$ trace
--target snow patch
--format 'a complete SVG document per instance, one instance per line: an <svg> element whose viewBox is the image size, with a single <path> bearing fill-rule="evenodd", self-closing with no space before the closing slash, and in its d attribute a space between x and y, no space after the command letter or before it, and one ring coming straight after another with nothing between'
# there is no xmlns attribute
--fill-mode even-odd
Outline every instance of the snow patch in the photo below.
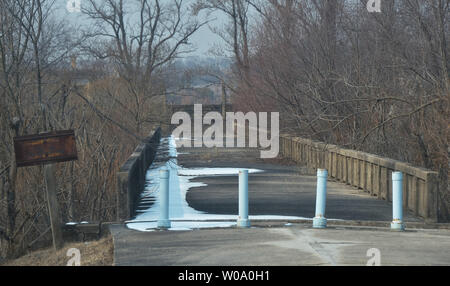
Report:
<svg viewBox="0 0 450 286"><path fill-rule="evenodd" d="M238 215L226 215L210 214L196 210L189 206L186 200L187 193L191 188L207 186L206 183L190 181L198 177L219 176L238 176L240 170L246 170L243 168L184 168L179 166L176 159L178 155L176 148L175 137L171 137L162 139L157 153L166 152L161 149L165 148L164 144L168 144L168 149L169 159L165 162L161 162L151 166L146 175L147 183L146 187L141 196L141 205L152 201L153 203L149 208L137 211L138 215L132 220L127 222L128 228L140 231L154 231L157 227L157 221L159 217L160 210L159 189L159 171L164 167L170 171L169 180L169 216L173 227L168 230L188 230L204 228L225 228L235 226ZM308 219L308 218L289 216L260 215L258 216L250 216L249 220L289 220ZM257 169L248 169L250 173L260 173L265 171Z"/></svg>

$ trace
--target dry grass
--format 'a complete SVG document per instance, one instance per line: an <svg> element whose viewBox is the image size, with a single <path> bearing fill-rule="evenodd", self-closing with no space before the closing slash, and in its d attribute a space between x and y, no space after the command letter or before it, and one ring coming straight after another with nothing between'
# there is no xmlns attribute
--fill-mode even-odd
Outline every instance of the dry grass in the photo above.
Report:
<svg viewBox="0 0 450 286"><path fill-rule="evenodd" d="M2 266L66 266L71 257L67 257L67 251L72 248L76 248L80 250L81 258L81 266L113 266L113 244L112 237L108 236L97 241L86 242L82 243L76 243L66 244L63 249L60 250L55 253L52 247L50 248L33 252L17 259L8 261L0 265Z"/></svg>

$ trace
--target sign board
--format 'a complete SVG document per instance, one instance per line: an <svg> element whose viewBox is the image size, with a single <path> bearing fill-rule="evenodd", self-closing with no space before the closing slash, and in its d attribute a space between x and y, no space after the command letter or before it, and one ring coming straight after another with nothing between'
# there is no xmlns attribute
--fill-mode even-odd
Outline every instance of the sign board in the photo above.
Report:
<svg viewBox="0 0 450 286"><path fill-rule="evenodd" d="M73 130L68 130L66 131L58 131L47 133L17 137L14 138L14 145L17 167L21 167L69 161L78 160L76 147L75 134Z"/></svg>

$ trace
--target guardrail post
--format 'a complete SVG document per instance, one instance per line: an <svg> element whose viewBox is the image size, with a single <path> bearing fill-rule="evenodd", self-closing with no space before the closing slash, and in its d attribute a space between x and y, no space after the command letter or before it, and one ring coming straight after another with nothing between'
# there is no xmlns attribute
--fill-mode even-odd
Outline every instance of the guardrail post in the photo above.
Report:
<svg viewBox="0 0 450 286"><path fill-rule="evenodd" d="M391 230L404 231L403 216L403 174L400 172L392 172L392 180L393 192L392 196L393 214L393 220L391 224Z"/></svg>
<svg viewBox="0 0 450 286"><path fill-rule="evenodd" d="M239 216L237 222L237 226L241 228L246 228L250 227L250 221L248 217L249 212L248 209L249 202L248 201L248 170L242 170L240 171L239 172Z"/></svg>
<svg viewBox="0 0 450 286"><path fill-rule="evenodd" d="M159 189L160 195L160 215L157 226L162 229L167 229L171 227L171 223L169 217L169 178L170 172L166 169L161 169L160 172L160 191Z"/></svg>
<svg viewBox="0 0 450 286"><path fill-rule="evenodd" d="M316 205L316 209L315 216L313 219L313 228L326 228L327 224L327 221L325 217L326 199L327 187L327 183L328 171L325 169L317 169L317 184Z"/></svg>

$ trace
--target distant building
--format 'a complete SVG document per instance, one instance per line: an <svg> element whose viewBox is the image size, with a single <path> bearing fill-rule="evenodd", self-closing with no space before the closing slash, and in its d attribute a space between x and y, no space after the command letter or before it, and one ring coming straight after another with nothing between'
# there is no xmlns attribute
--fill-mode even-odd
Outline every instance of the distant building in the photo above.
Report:
<svg viewBox="0 0 450 286"><path fill-rule="evenodd" d="M221 84L209 84L205 85L200 85L189 88L186 88L178 90L171 90L167 92L167 103L173 105L188 105L199 104L210 105L221 104L222 98L222 88Z"/></svg>

